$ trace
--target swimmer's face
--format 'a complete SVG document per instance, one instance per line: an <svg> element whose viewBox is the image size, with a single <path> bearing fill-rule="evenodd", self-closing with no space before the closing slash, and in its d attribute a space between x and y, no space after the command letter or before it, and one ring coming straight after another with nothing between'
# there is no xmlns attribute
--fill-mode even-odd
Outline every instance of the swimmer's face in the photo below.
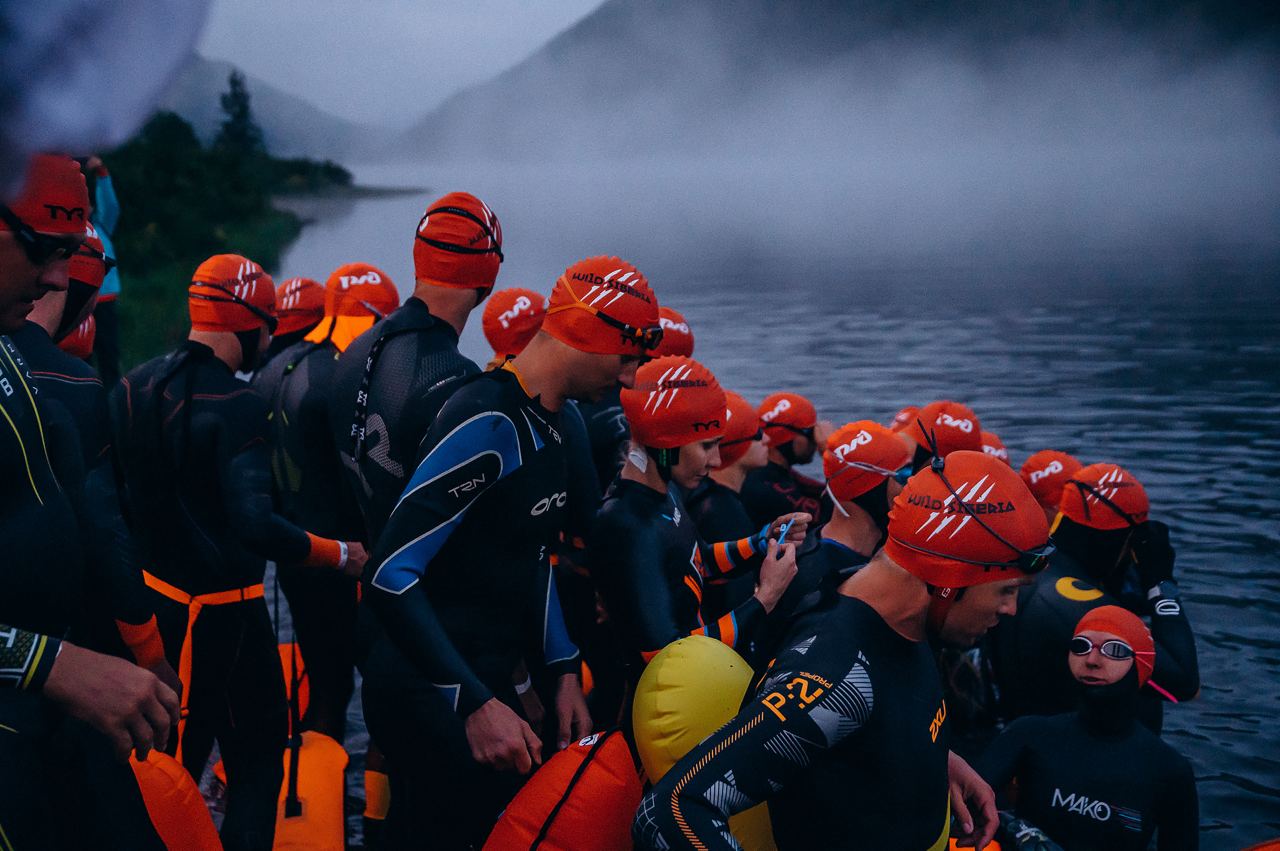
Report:
<svg viewBox="0 0 1280 851"><path fill-rule="evenodd" d="M680 487L690 490L698 485L720 462L719 444L721 439L720 437L684 445L680 448L678 461L672 469L672 477Z"/></svg>
<svg viewBox="0 0 1280 851"><path fill-rule="evenodd" d="M1107 685L1117 682L1125 676L1134 663L1133 658L1125 659L1113 659L1101 653L1101 645L1108 640L1125 641L1123 639L1110 633L1094 630L1086 630L1077 634L1089 639L1094 647L1085 655L1068 654L1069 669L1076 680L1087 686Z"/></svg>
<svg viewBox="0 0 1280 851"><path fill-rule="evenodd" d="M941 630L941 638L949 644L961 647L971 647L998 623L1001 615L1011 616L1016 614L1018 589L1033 580L1027 576L1019 576L999 581L981 584L967 588L961 598L953 604L946 617Z"/></svg>
<svg viewBox="0 0 1280 851"><path fill-rule="evenodd" d="M68 285L69 260L64 257L56 257L39 266L33 264L17 241L17 236L11 231L0 231L0 333L10 333L21 329L36 303L48 292L66 292Z"/></svg>
<svg viewBox="0 0 1280 851"><path fill-rule="evenodd" d="M596 354L571 351L565 359L565 369L573 379L570 397L587 401L598 401L618 385L627 388L634 386L636 371L644 359L637 355Z"/></svg>
<svg viewBox="0 0 1280 851"><path fill-rule="evenodd" d="M751 442L747 451L738 463L744 470L752 470L762 468L768 464L768 452L767 439L763 436L759 439Z"/></svg>

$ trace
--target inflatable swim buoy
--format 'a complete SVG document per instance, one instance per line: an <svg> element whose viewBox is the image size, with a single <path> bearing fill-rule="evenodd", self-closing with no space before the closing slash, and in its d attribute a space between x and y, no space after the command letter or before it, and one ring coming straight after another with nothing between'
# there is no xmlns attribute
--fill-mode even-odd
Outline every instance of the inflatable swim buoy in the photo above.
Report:
<svg viewBox="0 0 1280 851"><path fill-rule="evenodd" d="M171 756L153 749L148 755L146 761L140 763L135 756L130 756L130 763L143 798L150 820L167 848L194 851L220 851L223 847L207 807L195 782L187 770Z"/></svg>
<svg viewBox="0 0 1280 851"><path fill-rule="evenodd" d="M505 809L484 845L484 851L615 851L632 848L630 834L632 820L641 800L643 789L633 754L622 733L616 730L587 737L558 752L539 769Z"/></svg>
<svg viewBox="0 0 1280 851"><path fill-rule="evenodd" d="M302 732L302 744L298 751L297 792L300 810L296 815L286 812L293 750L285 750L285 781L282 785L278 806L274 851L290 851L306 849L313 851L345 851L345 820L344 816L345 772L348 762L348 755L342 745L327 735L311 730Z"/></svg>
<svg viewBox="0 0 1280 851"><path fill-rule="evenodd" d="M632 719L636 747L648 778L655 783L696 745L736 715L752 678L752 669L736 652L720 641L696 634L671 643L649 662L639 681L633 702ZM775 848L766 804L762 804L730 818L730 831L746 851L770 851Z"/></svg>

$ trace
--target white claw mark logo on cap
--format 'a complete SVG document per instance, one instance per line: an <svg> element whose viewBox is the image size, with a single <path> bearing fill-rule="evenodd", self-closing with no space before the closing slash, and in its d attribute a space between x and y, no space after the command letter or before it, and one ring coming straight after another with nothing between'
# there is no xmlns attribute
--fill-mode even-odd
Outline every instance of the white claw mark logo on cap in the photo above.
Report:
<svg viewBox="0 0 1280 851"><path fill-rule="evenodd" d="M1099 501L1099 496L1105 499L1111 499L1115 497L1124 478L1123 473L1119 468L1115 468L1100 478L1096 492L1090 491L1086 496L1086 503L1095 503Z"/></svg>
<svg viewBox="0 0 1280 851"><path fill-rule="evenodd" d="M977 496L978 490L986 483L989 476L985 475L977 481L960 500L965 503L984 503L995 486L995 481L984 490L981 495ZM951 505L959 493L963 493L970 483L964 482L956 489L955 493L949 494L938 509L932 511L930 515L920 526L917 530L917 534L923 531ZM950 525L960 514L960 510L952 509L939 523L926 540L931 540ZM971 516L965 512L960 523L952 532L949 538L953 538L970 522Z"/></svg>

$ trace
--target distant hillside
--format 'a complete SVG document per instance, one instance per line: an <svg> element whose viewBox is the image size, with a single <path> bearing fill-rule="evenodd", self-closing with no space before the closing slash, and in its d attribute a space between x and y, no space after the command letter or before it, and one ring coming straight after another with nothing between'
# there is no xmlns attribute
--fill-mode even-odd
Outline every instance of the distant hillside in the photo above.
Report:
<svg viewBox="0 0 1280 851"><path fill-rule="evenodd" d="M875 64L858 66L856 73L890 73L925 46L983 67L998 66L1005 52L1030 40L1067 39L1101 31L1144 39L1172 65L1195 62L1241 46L1275 52L1280 39L1280 4L1256 0L1222 4L1211 0L1061 0L1039 3L973 0L611 0L523 62L493 79L455 94L403 135L400 146L416 152L520 157L525 150L538 157L550 147L567 152L642 154L647 149L684 147L686 130L707 143L706 126L718 118L731 121L781 77L836 71L864 48L875 50Z"/></svg>
<svg viewBox="0 0 1280 851"><path fill-rule="evenodd" d="M302 99L277 89L262 81L246 75L254 117L262 128L268 149L275 156L302 156L316 158L345 159L362 153L368 149L363 140L370 134L360 126L326 112ZM219 96L227 90L229 73L235 68L229 63L206 59L197 55L162 99L159 108L176 112L192 124L201 140L207 143L212 139L224 117L220 107Z"/></svg>

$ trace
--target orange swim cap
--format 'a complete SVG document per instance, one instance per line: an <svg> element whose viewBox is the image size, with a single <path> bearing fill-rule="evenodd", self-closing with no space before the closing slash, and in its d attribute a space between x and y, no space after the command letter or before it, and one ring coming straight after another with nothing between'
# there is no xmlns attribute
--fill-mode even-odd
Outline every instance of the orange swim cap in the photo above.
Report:
<svg viewBox="0 0 1280 851"><path fill-rule="evenodd" d="M445 287L480 289L490 289L494 284L503 258L501 226L494 212L478 198L466 192L452 192L433 202L421 218L416 232L413 251L415 276L418 281Z"/></svg>
<svg viewBox="0 0 1280 851"><path fill-rule="evenodd" d="M760 418L764 424L770 447L780 447L794 440L798 434L813 429L817 421L816 409L808 399L796 393L780 392L766 397L757 410Z"/></svg>
<svg viewBox="0 0 1280 851"><path fill-rule="evenodd" d="M830 436L823 454L823 470L831 493L839 501L849 501L873 489L887 478L892 477L911 457L905 446L891 430L868 419L844 425Z"/></svg>
<svg viewBox="0 0 1280 851"><path fill-rule="evenodd" d="M981 429L978 418L970 408L960 403L947 400L939 400L924 406L913 419L909 433L918 446L927 450L933 447L941 458L957 450L982 452Z"/></svg>
<svg viewBox="0 0 1280 851"><path fill-rule="evenodd" d="M985 430L981 432L981 447L983 452L1002 461L1011 466L1007 449L1001 440L995 433Z"/></svg>
<svg viewBox="0 0 1280 851"><path fill-rule="evenodd" d="M914 421L920 410L919 406L909 405L901 409L894 417L890 425L891 430L895 433L900 432L915 424Z"/></svg>
<svg viewBox="0 0 1280 851"><path fill-rule="evenodd" d="M324 315L325 292L322 285L313 279L299 277L295 277L282 282L277 288L276 299L278 324L276 333L282 335L290 334L317 324Z"/></svg>
<svg viewBox="0 0 1280 851"><path fill-rule="evenodd" d="M1099 463L1082 468L1069 479L1064 486L1059 507L1063 515L1080 525L1097 530L1117 530L1143 523L1148 519L1149 501L1145 489L1132 474L1115 464Z"/></svg>
<svg viewBox="0 0 1280 851"><path fill-rule="evenodd" d="M653 353L654 357L673 355L691 357L694 350L694 337L687 322L683 315L671 308L663 306L659 308L659 323L663 330L662 340Z"/></svg>
<svg viewBox="0 0 1280 851"><path fill-rule="evenodd" d="M725 430L727 411L725 395L713 374L698 362L685 357L669 356L650 361L639 368L633 388L624 388L621 392L621 403L635 440L643 446L659 449L673 449L695 442L722 436Z"/></svg>
<svg viewBox="0 0 1280 851"><path fill-rule="evenodd" d="M70 259L68 265L68 274L69 280L78 282L96 291L100 289L108 269L104 246L95 229L90 224L86 229L85 239L80 248Z"/></svg>
<svg viewBox="0 0 1280 851"><path fill-rule="evenodd" d="M482 315L482 330L496 356L503 359L520 353L541 328L546 312L546 300L541 294L529 289L513 287L494 292L488 300Z"/></svg>
<svg viewBox="0 0 1280 851"><path fill-rule="evenodd" d="M375 322L394 311L399 305L399 293L390 277L378 267L365 263L349 263L338 267L327 278L325 286L324 317L305 339L314 342L332 342L340 351L344 351L350 342L373 326Z"/></svg>
<svg viewBox="0 0 1280 851"><path fill-rule="evenodd" d="M96 334L96 318L91 314L86 318L70 334L58 343L59 348L65 352L79 359L86 359L92 355Z"/></svg>
<svg viewBox="0 0 1280 851"><path fill-rule="evenodd" d="M661 339L662 332L659 323L659 306L645 276L631 264L616 257L600 256L580 261L569 267L554 284L542 327L550 336L580 351L598 354L642 355L652 352Z"/></svg>
<svg viewBox="0 0 1280 851"><path fill-rule="evenodd" d="M1037 500L1043 506L1056 510L1060 504L1064 485L1077 472L1084 467L1081 462L1069 454L1055 450L1046 449L1034 453L1022 464L1020 474Z"/></svg>
<svg viewBox="0 0 1280 851"><path fill-rule="evenodd" d="M7 207L26 225L38 232L49 234L82 235L89 224L89 199L85 180L76 162L65 155L42 153L33 156L29 162L23 186L18 195ZM8 224L0 219L0 231L12 230Z"/></svg>
<svg viewBox="0 0 1280 851"><path fill-rule="evenodd" d="M752 442L763 438L760 421L756 409L737 393L726 391L726 417L724 434L720 446L721 464L715 469L723 469L737 462L750 450Z"/></svg>
<svg viewBox="0 0 1280 851"><path fill-rule="evenodd" d="M1073 637L1085 631L1095 631L1111 634L1127 643L1134 651L1139 687L1145 684L1153 671L1155 658L1155 645L1148 627L1137 615L1119 606L1108 605L1095 608L1085 613L1078 623L1073 633Z"/></svg>
<svg viewBox="0 0 1280 851"><path fill-rule="evenodd" d="M1043 568L1049 536L1045 515L1018 474L1006 464L980 452L960 450L948 455L943 463L930 464L912 476L894 502L889 519L888 535L883 550L892 560L933 587L958 588L1007 579Z"/></svg>
<svg viewBox="0 0 1280 851"><path fill-rule="evenodd" d="M253 330L264 324L274 328L275 290L273 279L257 263L240 255L223 254L211 257L200 265L193 276L188 299L191 321L193 330L216 332L237 332Z"/></svg>

